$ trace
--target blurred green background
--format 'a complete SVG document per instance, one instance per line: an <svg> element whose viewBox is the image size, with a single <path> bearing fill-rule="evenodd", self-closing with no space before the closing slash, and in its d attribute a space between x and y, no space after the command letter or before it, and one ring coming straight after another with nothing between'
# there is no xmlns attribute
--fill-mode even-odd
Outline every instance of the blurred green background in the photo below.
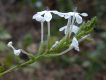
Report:
<svg viewBox="0 0 106 80"><path fill-rule="evenodd" d="M94 26L94 30L91 34L92 38L93 39L89 41L85 41L80 44L80 52L77 52L73 50L66 54L62 56L49 59L42 60L24 68L16 70L7 74L0 78L0 80L106 80L106 5L106 0L0 0L0 72L2 72L7 69L13 66L22 62L18 57L14 56L12 52L7 46L8 41L12 40L17 48L21 48L36 55L38 48L40 40L40 23L35 21L36 20L32 20L32 16L37 12L46 9L47 5L51 10L56 10L64 12L72 11L74 7L78 7L78 12L87 12L89 16L84 20L88 20L91 18L95 16L97 16L97 23L95 27ZM66 20L63 19L56 16L54 16L54 18L51 23L52 26L51 33L58 41L64 34L59 32L58 29L66 24ZM45 25L45 40L46 38L46 33L47 35L46 27Z"/></svg>

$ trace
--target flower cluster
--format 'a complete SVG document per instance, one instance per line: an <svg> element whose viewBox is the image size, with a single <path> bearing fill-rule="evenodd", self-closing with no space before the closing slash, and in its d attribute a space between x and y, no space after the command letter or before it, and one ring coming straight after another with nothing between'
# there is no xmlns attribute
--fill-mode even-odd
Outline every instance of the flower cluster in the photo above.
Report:
<svg viewBox="0 0 106 80"><path fill-rule="evenodd" d="M64 26L59 29L59 31L64 31L65 36L71 37L69 36L71 36L71 32L72 33L76 34L78 32L79 28L77 25L78 23L78 25L82 23L83 21L82 16L85 17L89 15L86 13L71 12L65 13L60 12L56 11L46 10L44 11L38 12L33 16L33 20L34 19L37 21L41 22L41 42L43 42L43 23L46 22L48 23L48 37L50 37L50 22L52 19L52 14L59 15L57 16L63 17L63 18L68 20L67 25ZM73 37L72 41L71 42L70 47L72 47L76 50L79 51L79 45L78 41L76 37ZM55 43L51 48L57 47L56 46L59 42L60 41L56 41Z"/></svg>
<svg viewBox="0 0 106 80"><path fill-rule="evenodd" d="M68 20L67 25L64 26L59 29L59 31L64 31L65 36L70 38L72 33L76 34L79 30L79 27L77 25L81 24L83 21L82 16L85 17L89 15L86 13L71 12L65 13L59 12L55 10L43 10L45 11L37 12L37 13L33 15L32 19L36 19L35 20L40 22L41 24L41 43L45 42L44 41L43 39L44 35L44 22L47 22L48 32L48 41L50 37L50 21L52 20L53 16L52 15L54 14L59 16L63 18ZM80 51L79 47L79 43L76 37L74 35L71 41L70 39L71 44L70 42L70 44L69 49L70 47L76 49L74 50ZM19 56L22 52L22 49L15 49L11 40L8 44L8 47L12 48L15 55ZM56 41L51 47L50 49L52 49L56 47L59 43L59 41ZM83 40L83 37L82 38Z"/></svg>

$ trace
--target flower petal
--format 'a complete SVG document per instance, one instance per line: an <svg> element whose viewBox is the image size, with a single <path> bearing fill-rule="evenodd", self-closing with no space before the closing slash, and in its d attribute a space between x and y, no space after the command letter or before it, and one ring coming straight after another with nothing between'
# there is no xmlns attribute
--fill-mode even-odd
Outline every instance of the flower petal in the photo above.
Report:
<svg viewBox="0 0 106 80"><path fill-rule="evenodd" d="M79 48L79 44L76 38L74 37L72 40L72 42L70 46L71 48L72 46L75 50L80 51Z"/></svg>
<svg viewBox="0 0 106 80"><path fill-rule="evenodd" d="M86 17L89 15L86 13L82 13L79 15Z"/></svg>
<svg viewBox="0 0 106 80"><path fill-rule="evenodd" d="M67 19L71 17L72 16L68 13L65 13L65 14L64 18Z"/></svg>
<svg viewBox="0 0 106 80"><path fill-rule="evenodd" d="M64 13L60 13L60 11L57 15L61 17L64 17Z"/></svg>
<svg viewBox="0 0 106 80"><path fill-rule="evenodd" d="M8 42L7 46L13 49L14 50L15 49L13 45L13 42L11 41L9 42Z"/></svg>
<svg viewBox="0 0 106 80"><path fill-rule="evenodd" d="M76 20L77 23L80 24L82 23L82 18L79 14L75 14Z"/></svg>
<svg viewBox="0 0 106 80"><path fill-rule="evenodd" d="M12 42L11 40L10 42L8 42L7 46L10 47L11 47L13 43Z"/></svg>
<svg viewBox="0 0 106 80"><path fill-rule="evenodd" d="M72 29L72 33L73 32L76 34L78 32L79 28L78 26L73 25Z"/></svg>
<svg viewBox="0 0 106 80"><path fill-rule="evenodd" d="M18 50L14 50L14 54L18 56L21 52L21 50L19 48Z"/></svg>
<svg viewBox="0 0 106 80"><path fill-rule="evenodd" d="M64 13L59 12L57 11L53 11L53 13L61 17L64 17Z"/></svg>
<svg viewBox="0 0 106 80"><path fill-rule="evenodd" d="M45 21L43 17L41 15L37 14L36 14L31 18L36 20L40 22L41 22Z"/></svg>
<svg viewBox="0 0 106 80"><path fill-rule="evenodd" d="M47 22L51 22L50 21L52 18L52 16L50 12L48 11L44 14L44 18Z"/></svg>
<svg viewBox="0 0 106 80"><path fill-rule="evenodd" d="M46 11L37 12L37 14L42 15L46 13L48 11L44 10Z"/></svg>
<svg viewBox="0 0 106 80"><path fill-rule="evenodd" d="M58 30L61 31L62 31L66 29L68 27L66 26L62 27Z"/></svg>

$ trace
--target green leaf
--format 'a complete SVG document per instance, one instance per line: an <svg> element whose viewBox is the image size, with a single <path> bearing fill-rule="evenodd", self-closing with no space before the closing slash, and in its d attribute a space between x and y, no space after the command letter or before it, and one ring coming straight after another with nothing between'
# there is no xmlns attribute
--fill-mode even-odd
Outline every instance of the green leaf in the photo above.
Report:
<svg viewBox="0 0 106 80"><path fill-rule="evenodd" d="M83 25L81 25L79 30L75 36L78 38L76 39L82 39L80 38L92 32L94 27L96 23L96 17L93 18L87 22L85 24L85 22L81 24Z"/></svg>

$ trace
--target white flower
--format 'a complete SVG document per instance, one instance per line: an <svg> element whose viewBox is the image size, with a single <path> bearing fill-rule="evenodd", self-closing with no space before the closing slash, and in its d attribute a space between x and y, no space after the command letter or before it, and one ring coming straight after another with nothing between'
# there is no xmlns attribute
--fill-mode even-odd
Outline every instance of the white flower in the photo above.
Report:
<svg viewBox="0 0 106 80"><path fill-rule="evenodd" d="M60 12L56 11L52 11L53 13L61 17L62 17L66 16L64 15L65 13Z"/></svg>
<svg viewBox="0 0 106 80"><path fill-rule="evenodd" d="M72 31L71 28L71 24L70 26L70 32L72 32L76 34L78 32L79 28L80 27L73 25L72 27ZM64 34L66 34L67 28L67 26L63 26L65 27L62 27L58 30L60 31L64 31Z"/></svg>
<svg viewBox="0 0 106 80"><path fill-rule="evenodd" d="M71 16L75 17L76 22L79 24L81 24L83 20L82 21L82 16L86 17L87 16L89 15L87 13L83 13L73 12L69 12L64 14L65 15L65 19L67 19L71 17Z"/></svg>
<svg viewBox="0 0 106 80"><path fill-rule="evenodd" d="M44 22L45 20L41 15L37 14L36 14L34 15L33 15L32 19L34 19L40 22Z"/></svg>
<svg viewBox="0 0 106 80"><path fill-rule="evenodd" d="M14 54L18 56L21 52L21 49L15 49L11 40L10 42L8 42L7 46L13 49Z"/></svg>
<svg viewBox="0 0 106 80"><path fill-rule="evenodd" d="M14 48L12 45L12 41L8 42L7 46L9 47L13 47Z"/></svg>
<svg viewBox="0 0 106 80"><path fill-rule="evenodd" d="M78 51L81 51L79 49L79 45L78 40L74 37L72 40L72 42L70 46L71 47Z"/></svg>
<svg viewBox="0 0 106 80"><path fill-rule="evenodd" d="M34 15L33 18L34 19L36 19L38 21L43 21L41 20L45 21L50 22L52 18L52 14L50 13L53 13L61 17L64 17L63 13L57 11L53 11L45 10L46 11L36 12L38 13Z"/></svg>
<svg viewBox="0 0 106 80"><path fill-rule="evenodd" d="M15 55L17 55L17 56L21 53L21 49L15 50L17 49L13 50Z"/></svg>
<svg viewBox="0 0 106 80"><path fill-rule="evenodd" d="M60 41L55 41L55 42L52 46L52 48L56 47L59 42Z"/></svg>

